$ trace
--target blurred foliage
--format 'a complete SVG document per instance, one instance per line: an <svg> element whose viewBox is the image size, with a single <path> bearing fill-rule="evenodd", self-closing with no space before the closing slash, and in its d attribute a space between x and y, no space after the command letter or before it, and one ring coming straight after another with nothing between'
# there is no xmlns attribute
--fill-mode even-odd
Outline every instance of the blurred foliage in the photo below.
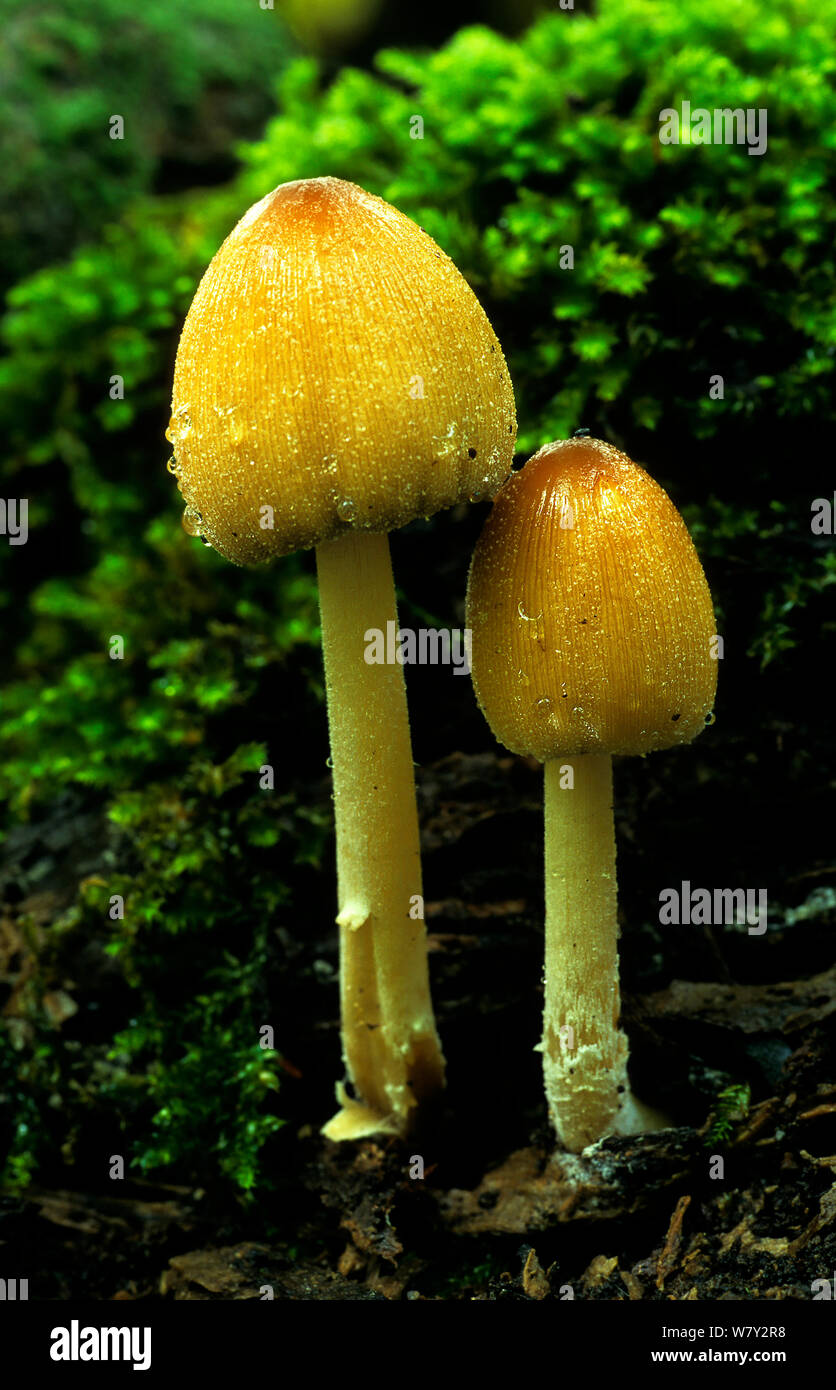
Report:
<svg viewBox="0 0 836 1390"><path fill-rule="evenodd" d="M0 123L4 140L4 158L0 172L0 238L4 246L3 278L6 284L50 260L64 258L81 239L98 235L103 224L122 213L135 195L152 187L171 163L192 182L230 177L229 156L234 140L256 133L269 111L269 83L286 58L287 38L275 14L236 0L145 0L141 6L126 7L125 0L47 0L33 7L29 0L0 0L3 43L0 53ZM115 114L124 119L124 139L112 139L110 121Z"/></svg>
<svg viewBox="0 0 836 1390"><path fill-rule="evenodd" d="M140 1165L191 1164L197 1148L244 1190L255 1181L259 1148L274 1126L265 1099L274 1071L255 1050L246 1005L268 953L262 926L283 889L239 879L249 927L226 939L241 910L227 897L225 834L268 852L278 811L295 822L275 847L276 872L289 874L302 845L308 863L319 863L323 830L280 796L268 816L261 791L237 786L234 816L210 783L235 764L240 741L267 737L281 685L301 670L302 687L317 697L315 587L304 561L286 560L270 573L236 571L181 535L163 441L178 329L207 260L244 210L282 180L329 174L351 179L391 200L438 239L477 290L505 347L517 393L523 454L584 424L643 462L682 506L708 567L721 613L754 666L777 666L800 655L836 575L831 542L810 534L810 501L829 489L813 435L833 420L836 95L832 42L836 0L802 0L775 13L750 0L603 0L595 16L554 12L515 43L481 27L464 30L437 52L381 52L372 72L348 68L326 82L312 59L295 60L279 78L279 108L261 140L242 149L243 169L227 187L164 197L145 196L164 138L180 144L176 113L247 66L255 101L276 61L270 46L242 40L221 60L224 31L179 18L180 6L161 2L78 41L94 70L134 26L144 26L161 67L131 58L140 103L149 80L165 98L129 173L93 140L67 245L82 231L87 240L67 262L40 270L12 288L0 330L0 429L4 442L4 496L30 496L30 543L0 549L0 609L6 635L2 713L4 829L43 815L65 787L109 809L112 834L129 835L138 866L128 877L126 916L111 940L137 999L109 1048L116 1086L141 1097ZM30 36L25 70L37 94L29 115L39 136L24 179L10 159L4 217L41 248L38 159L62 162L79 144L83 102L65 128ZM694 107L766 107L770 147L759 159L740 146L659 146L658 112L687 99ZM52 1039L0 1071L2 1092L41 1096L37 1107L20 1101L29 1139L12 1150L12 1177L26 1181L61 1051ZM200 932L201 977L166 991L170 947ZM240 1100L216 1131L200 1076ZM92 130L110 108L132 114L96 76ZM199 839L179 848L167 817L181 806ZM724 400L709 399L709 378L724 377ZM124 638L124 660L110 659L112 637ZM574 248L574 268L561 268L563 246ZM206 7L221 23L231 1Z"/></svg>

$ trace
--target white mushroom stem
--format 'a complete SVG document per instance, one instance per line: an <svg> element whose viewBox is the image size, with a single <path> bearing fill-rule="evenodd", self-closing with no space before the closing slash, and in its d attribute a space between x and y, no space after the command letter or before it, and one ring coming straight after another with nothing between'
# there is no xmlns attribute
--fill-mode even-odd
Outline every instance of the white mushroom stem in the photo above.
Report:
<svg viewBox="0 0 836 1390"><path fill-rule="evenodd" d="M631 1134L658 1127L660 1121L631 1096L627 1074L628 1042L619 1027L617 892L611 756L585 754L569 759L555 758L545 763L545 994L542 1051L546 1094L551 1120L564 1147L576 1153L608 1134Z"/></svg>
<svg viewBox="0 0 836 1390"><path fill-rule="evenodd" d="M331 1140L355 1138L379 1132L407 1133L419 1102L443 1085L444 1067L430 999L415 787L403 665L367 662L371 631L386 632L389 620L397 623L395 593L387 535L352 531L340 539L319 545L316 550L334 790L337 850L342 1035L344 1063L357 1097L353 1100L338 1086L341 1109L322 1131Z"/></svg>

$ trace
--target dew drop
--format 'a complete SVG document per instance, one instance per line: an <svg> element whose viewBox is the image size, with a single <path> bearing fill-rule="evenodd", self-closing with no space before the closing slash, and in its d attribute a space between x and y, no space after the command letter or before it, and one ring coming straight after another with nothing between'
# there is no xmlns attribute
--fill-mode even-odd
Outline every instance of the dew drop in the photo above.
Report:
<svg viewBox="0 0 836 1390"><path fill-rule="evenodd" d="M343 498L337 502L337 511L341 520L345 522L350 522L354 517L356 513L356 509L354 501L349 498Z"/></svg>
<svg viewBox="0 0 836 1390"><path fill-rule="evenodd" d="M529 615L525 610L524 605L522 600L520 600L517 607L520 618L525 621L536 623L542 619L543 615L543 611L541 609L536 616Z"/></svg>
<svg viewBox="0 0 836 1390"><path fill-rule="evenodd" d="M191 536L198 536L200 533L200 526L202 522L202 515L189 505L184 510L181 520L181 524L185 532Z"/></svg>
<svg viewBox="0 0 836 1390"><path fill-rule="evenodd" d="M712 709L705 717L705 724L708 726L712 725L715 721L716 716Z"/></svg>
<svg viewBox="0 0 836 1390"><path fill-rule="evenodd" d="M549 697L542 697L535 702L534 709L541 714L545 714L549 712L553 703Z"/></svg>
<svg viewBox="0 0 836 1390"><path fill-rule="evenodd" d="M177 409L172 416L165 434L166 439L171 443L175 443L184 438L189 434L192 428L192 424L186 405Z"/></svg>
<svg viewBox="0 0 836 1390"><path fill-rule="evenodd" d="M172 475L176 475L179 471L179 466L174 455L173 454L166 464L167 469Z"/></svg>

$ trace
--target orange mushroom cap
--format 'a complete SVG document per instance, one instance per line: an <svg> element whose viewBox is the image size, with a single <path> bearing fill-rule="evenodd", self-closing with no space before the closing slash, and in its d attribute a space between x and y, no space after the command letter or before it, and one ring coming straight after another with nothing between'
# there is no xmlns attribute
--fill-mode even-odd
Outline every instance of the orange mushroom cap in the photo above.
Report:
<svg viewBox="0 0 836 1390"><path fill-rule="evenodd" d="M469 578L467 623L472 632L472 676L478 701L497 739L513 751L543 760L580 753L640 754L691 741L710 720L718 676L713 642L716 630L711 595L697 554L682 518L663 489L639 466L614 447L595 439L576 438L545 445L499 492L475 551Z"/></svg>
<svg viewBox="0 0 836 1390"><path fill-rule="evenodd" d="M319 178L282 184L247 212L221 246L199 285L184 326L177 356L169 437L174 447L173 471L187 504L184 526L240 565L258 563L338 537L350 528L385 532L469 498L492 496L510 470L516 427L512 389L502 351L485 313L464 278L431 238L392 205L341 179Z"/></svg>

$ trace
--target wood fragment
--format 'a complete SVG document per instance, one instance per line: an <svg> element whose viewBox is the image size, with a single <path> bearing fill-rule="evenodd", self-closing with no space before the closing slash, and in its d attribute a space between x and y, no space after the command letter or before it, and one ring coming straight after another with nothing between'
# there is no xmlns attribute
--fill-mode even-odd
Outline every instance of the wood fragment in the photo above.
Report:
<svg viewBox="0 0 836 1390"><path fill-rule="evenodd" d="M656 1286L659 1290L663 1289L666 1279L676 1266L678 1253L682 1235L682 1225L684 1216L691 1202L690 1195L685 1194L678 1200L671 1219L663 1248L657 1262L657 1269Z"/></svg>
<svg viewBox="0 0 836 1390"><path fill-rule="evenodd" d="M527 1297L537 1300L541 1300L548 1296L550 1292L549 1281L540 1264L533 1247L528 1253L522 1275L523 1289Z"/></svg>

